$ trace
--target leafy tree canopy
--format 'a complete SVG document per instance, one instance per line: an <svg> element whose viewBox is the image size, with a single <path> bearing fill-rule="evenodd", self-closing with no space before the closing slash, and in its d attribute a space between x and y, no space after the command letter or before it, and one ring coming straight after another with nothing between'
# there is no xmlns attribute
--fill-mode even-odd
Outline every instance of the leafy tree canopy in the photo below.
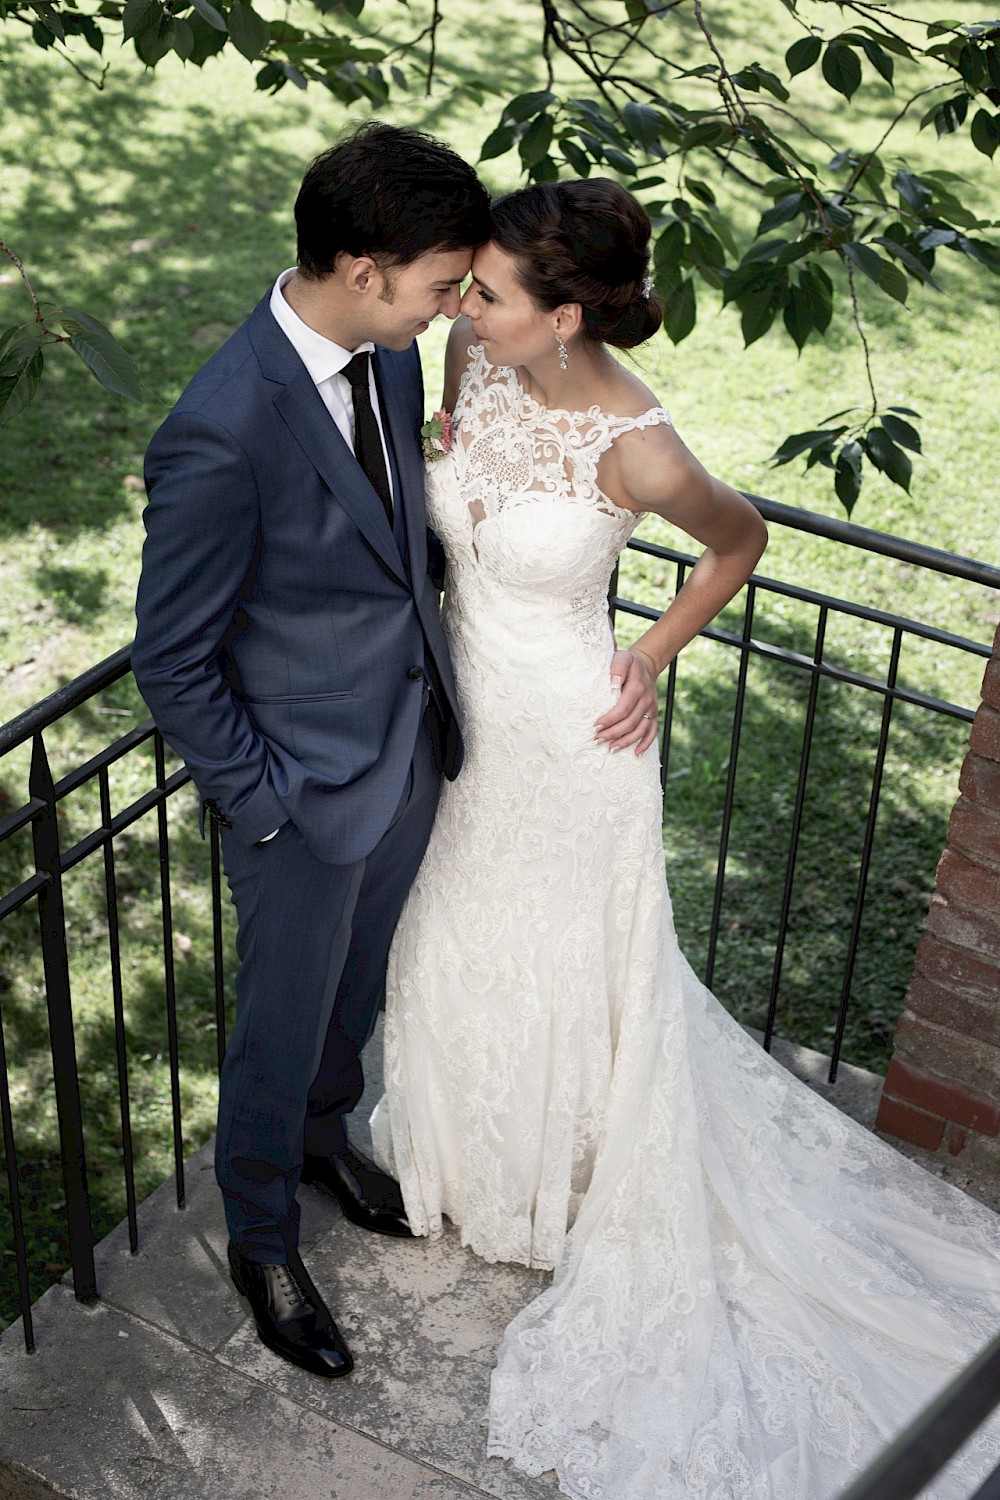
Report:
<svg viewBox="0 0 1000 1500"><path fill-rule="evenodd" d="M38 47L60 49L70 65L101 88L115 47L127 41L150 69L170 53L197 67L230 45L250 63L258 90L319 86L344 102L381 107L399 90L448 87L457 103L485 111L481 162L515 154L525 176L539 182L566 175L613 174L643 198L656 226L651 271L664 306L666 335L676 344L690 335L707 300L734 309L747 346L772 331L802 347L847 316L863 352L869 390L865 405L819 418L813 429L786 437L773 457L779 465L797 459L829 469L838 499L850 514L869 464L906 490L921 442L912 409L881 404L874 384L860 308L866 295L906 303L912 292L942 294L936 273L941 252L962 257L988 276L1000 274L1000 247L990 233L1000 223L977 217L966 181L950 170L919 170L897 154L893 133L910 118L940 138L967 131L976 150L992 159L1000 144L1000 21L927 20L877 0L768 0L789 13L799 33L778 65L732 55L705 0L522 0L538 13L539 87L513 97L498 76L471 79L450 66L437 41L449 0L425 0L425 16L407 0L310 0L269 20L248 0L0 0L0 19L29 28ZM40 306L14 248L0 242L23 278L33 317L0 333L0 425L18 415L35 395L50 347L67 343L109 391L124 399L140 399L143 390L135 364L103 325L80 310ZM871 149L851 143L862 122L851 106L879 91L892 101L881 136ZM748 201L757 227L745 228Z"/></svg>

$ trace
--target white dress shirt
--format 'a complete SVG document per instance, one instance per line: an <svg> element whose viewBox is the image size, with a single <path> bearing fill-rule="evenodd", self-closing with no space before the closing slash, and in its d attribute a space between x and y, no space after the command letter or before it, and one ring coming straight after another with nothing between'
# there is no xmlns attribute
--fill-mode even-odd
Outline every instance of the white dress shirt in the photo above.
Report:
<svg viewBox="0 0 1000 1500"><path fill-rule="evenodd" d="M347 350L310 327L298 316L284 296L282 289L297 268L293 267L281 272L272 289L270 307L273 316L303 362L336 426L353 452L354 448L354 409L350 383L342 371L357 352L374 351L374 343L369 341L359 344L355 350ZM372 403L381 436L389 485L392 494L392 476L373 368L369 361L369 384Z"/></svg>

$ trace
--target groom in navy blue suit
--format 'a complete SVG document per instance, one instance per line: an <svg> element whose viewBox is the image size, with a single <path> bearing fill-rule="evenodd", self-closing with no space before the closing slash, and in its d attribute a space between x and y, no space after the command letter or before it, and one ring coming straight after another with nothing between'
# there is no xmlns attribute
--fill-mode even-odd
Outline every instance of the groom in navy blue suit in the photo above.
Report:
<svg viewBox="0 0 1000 1500"><path fill-rule="evenodd" d="M230 1234L229 1267L269 1348L296 1364L327 1377L348 1374L352 1356L298 1254L296 1188L305 1179L333 1194L353 1221L381 1233L409 1234L398 1186L349 1144L343 1123L364 1087L359 1055L375 1024L392 932L430 834L442 773L454 778L463 758L454 685L429 572L420 428L425 416L416 338L439 312L454 318L474 246L489 237L488 198L471 168L441 144L415 131L372 123L311 163L296 202L298 266L284 273L241 328L192 380L148 449L146 530L133 662L136 679L161 731L187 764L209 812L221 826L224 861L238 917L237 1021L221 1076L216 1165Z"/></svg>

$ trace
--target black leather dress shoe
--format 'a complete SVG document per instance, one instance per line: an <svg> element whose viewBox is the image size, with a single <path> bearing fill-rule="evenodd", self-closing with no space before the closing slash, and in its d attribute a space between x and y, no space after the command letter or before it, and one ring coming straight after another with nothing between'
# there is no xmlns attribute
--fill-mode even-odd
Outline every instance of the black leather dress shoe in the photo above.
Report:
<svg viewBox="0 0 1000 1500"><path fill-rule="evenodd" d="M354 1364L353 1358L330 1313L297 1256L292 1265L258 1263L246 1259L235 1245L229 1243L228 1257L232 1279L237 1290L249 1302L261 1341L276 1354L311 1373L328 1378L338 1378L350 1374Z"/></svg>
<svg viewBox="0 0 1000 1500"><path fill-rule="evenodd" d="M301 1179L305 1183L311 1183L335 1198L350 1221L371 1231L399 1238L413 1237L408 1224L399 1185L364 1155L348 1143L342 1154L332 1157L305 1155Z"/></svg>

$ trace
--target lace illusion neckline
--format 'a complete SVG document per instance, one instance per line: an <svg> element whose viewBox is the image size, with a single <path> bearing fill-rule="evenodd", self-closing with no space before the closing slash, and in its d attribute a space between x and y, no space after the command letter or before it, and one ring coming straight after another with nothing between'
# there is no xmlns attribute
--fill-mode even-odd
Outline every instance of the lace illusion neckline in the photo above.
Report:
<svg viewBox="0 0 1000 1500"><path fill-rule="evenodd" d="M526 391L515 367L505 367L509 373L514 395L522 402L549 418L566 418L577 421L586 420L613 425L623 423L638 423L654 415L670 417L661 404L646 408L641 412L628 416L606 412L597 402L583 410L552 406L541 402Z"/></svg>

